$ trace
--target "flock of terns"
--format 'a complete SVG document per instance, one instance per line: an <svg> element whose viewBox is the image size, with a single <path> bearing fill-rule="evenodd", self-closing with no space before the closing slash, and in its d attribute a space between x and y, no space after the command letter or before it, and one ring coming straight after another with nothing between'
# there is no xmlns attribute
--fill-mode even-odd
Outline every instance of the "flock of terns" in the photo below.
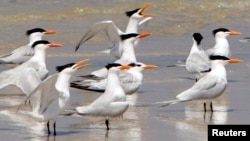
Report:
<svg viewBox="0 0 250 141"><path fill-rule="evenodd" d="M121 31L112 21L102 21L93 25L83 37L77 45L74 51L77 51L81 45L101 32L105 32L111 44L109 48L103 52L111 54L117 59L115 62L107 64L106 66L87 75L83 76L81 80L71 82L70 78L76 71L90 66L88 59L82 60L72 63L56 67L58 73L50 75L46 65L46 49L60 47L63 45L56 43L52 43L42 39L43 35L48 34L56 34L55 30L45 30L41 28L35 28L27 31L30 43L14 50L10 53L0 57L0 64L16 64L16 67L0 72L0 89L10 85L14 85L21 89L27 97L25 101L29 101L32 111L22 111L19 106L18 112L31 116L42 121L47 121L48 134L51 134L50 127L50 123L53 122L54 135L56 135L56 118L64 109L69 102L70 96L70 87L87 90L103 92L97 99L87 106L80 106L68 111L81 115L103 116L105 119L106 129L109 130L109 117L113 117L122 116L125 111L129 108L129 104L126 100L126 94L132 94L137 92L142 83L143 77L142 71L145 69L153 69L158 67L155 65L142 63L137 61L134 49L139 44L139 40L147 37L151 35L150 33L138 33L138 27L152 19L153 15L143 13L151 4L146 4L139 8L125 13L129 18L129 22L125 31ZM161 104L164 106L193 100L206 99L213 99L223 94L227 86L227 75L225 65L229 63L241 63L242 61L238 59L232 59L229 44L227 40L227 36L240 34L239 32L230 30L223 28L217 28L213 33L215 40L215 46L207 50L202 50L201 42L203 38L200 33L193 33L193 43L188 57L185 63L186 70L195 75L196 81L192 87L177 95L174 100L152 103L155 104ZM210 104L211 112L213 112L212 101ZM204 110L206 113L206 103L204 103Z"/></svg>

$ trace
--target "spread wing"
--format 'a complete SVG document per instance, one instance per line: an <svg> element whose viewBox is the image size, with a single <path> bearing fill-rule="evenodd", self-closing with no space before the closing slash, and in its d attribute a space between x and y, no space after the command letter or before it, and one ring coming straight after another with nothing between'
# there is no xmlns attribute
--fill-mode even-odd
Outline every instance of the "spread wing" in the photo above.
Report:
<svg viewBox="0 0 250 141"><path fill-rule="evenodd" d="M33 109L33 111L36 111L40 113L43 113L44 109L45 111L48 104L55 99L58 98L58 92L55 87L55 84L57 80L58 76L58 74L53 74L55 75L52 75L47 78L42 82L41 82L39 86L34 89L26 100L30 99Z"/></svg>
<svg viewBox="0 0 250 141"><path fill-rule="evenodd" d="M24 93L28 95L42 82L39 76L36 71L32 68L28 68L30 69L25 70L20 77L17 83L17 86L21 88Z"/></svg>
<svg viewBox="0 0 250 141"><path fill-rule="evenodd" d="M112 21L103 21L98 23L97 23L92 26L89 30L82 38L75 48L75 51L77 51L81 45L82 44L84 43L95 36L97 34L103 31L105 33L112 45L111 45L112 47L116 46L120 46L119 45L120 38L119 35L123 33Z"/></svg>
<svg viewBox="0 0 250 141"><path fill-rule="evenodd" d="M0 89L5 87L8 86L13 85L18 87L27 95L29 95L33 89L35 89L41 82L40 78L35 69L31 68L22 68L26 66L21 66L13 69L7 70L1 73L0 76Z"/></svg>

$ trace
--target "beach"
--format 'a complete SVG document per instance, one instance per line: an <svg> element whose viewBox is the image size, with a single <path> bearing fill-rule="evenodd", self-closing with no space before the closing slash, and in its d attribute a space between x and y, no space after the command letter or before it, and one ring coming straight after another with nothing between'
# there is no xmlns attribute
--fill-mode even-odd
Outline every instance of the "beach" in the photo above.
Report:
<svg viewBox="0 0 250 141"><path fill-rule="evenodd" d="M8 88L1 90L0 103L0 140L9 141L39 141L50 140L65 141L69 140L80 141L97 141L101 140L116 141L161 141L165 140L178 141L207 141L207 125L212 124L249 124L250 114L249 106L250 62L250 44L238 41L249 36L249 12L250 2L242 0L236 2L215 0L209 1L201 1L195 4L193 0L162 1L157 0L152 2L151 8L144 12L156 15L147 25L140 27L140 32L151 32L152 36L140 40L139 45L135 50L138 62L160 66L156 69L143 71L144 79L138 93L126 96L131 105L121 118L110 118L110 130L106 131L104 118L77 116L58 116L57 121L57 136L47 136L46 123L39 122L16 111L18 106L24 102L25 96L17 90ZM107 39L100 35L85 44L76 52L74 50L77 43L92 24L104 20L113 20L121 29L125 29L128 19L124 14L125 10L130 10L140 7L146 2L141 0L136 2L123 0L118 2L114 0L107 0L102 2L74 0L70 2L65 0L43 1L34 2L30 0L24 2L16 0L5 0L0 2L0 27L1 31L0 40L0 53L5 54L22 45L26 44L28 40L25 34L26 30L36 27L56 30L57 34L44 37L45 39L63 44L61 49L48 49L46 61L50 74L56 73L55 67L83 59L90 59L91 66L76 73L72 80L77 80L79 75L85 75L104 66L108 63L116 61L112 55L98 53L108 47ZM228 37L233 58L241 59L244 63L236 64L230 64L226 66L227 71L228 85L223 95L213 100L214 112L203 112L203 101L194 101L163 107L151 104L160 101L174 99L176 95L192 86L195 82L193 75L188 73L184 67L167 67L187 58L192 45L192 34L199 31L204 37L201 47L208 49L214 45L214 38L211 31L221 27L236 30L242 33L241 35ZM71 106L87 105L97 98L101 93L70 88L71 97L70 102ZM5 65L0 67L1 72L13 66Z"/></svg>

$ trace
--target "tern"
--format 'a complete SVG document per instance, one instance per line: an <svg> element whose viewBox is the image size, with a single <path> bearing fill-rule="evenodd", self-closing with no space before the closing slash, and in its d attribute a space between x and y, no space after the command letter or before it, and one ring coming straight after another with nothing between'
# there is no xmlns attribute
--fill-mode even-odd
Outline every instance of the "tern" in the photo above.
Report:
<svg viewBox="0 0 250 141"><path fill-rule="evenodd" d="M149 64L145 64L140 62L135 62L137 63L131 63L127 65L131 67L131 68L125 71L120 72L119 77L121 85L124 90L125 94L132 94L136 93L142 84L143 78L143 76L142 71L145 69L153 69L159 67L154 65ZM94 80L90 80L83 82L86 84L79 83L79 81L73 82L72 81L71 86L77 88L91 91L104 92L107 84L107 79L105 78L106 79Z"/></svg>
<svg viewBox="0 0 250 141"><path fill-rule="evenodd" d="M153 15L151 14L143 14L142 12L146 10L150 5L151 4L146 4L139 8L131 11L127 11L126 14L129 18L129 21L126 29L125 32L121 31L114 23L113 21L102 21L95 24L94 24L82 38L75 48L75 51L77 51L81 45L87 41L92 38L97 34L103 31L107 36L111 44L112 44L110 49L103 51L109 53L118 59L120 58L123 51L123 46L119 43L121 42L119 36L123 34L134 33L138 33L138 26L152 18ZM137 44L139 43L137 42L136 42Z"/></svg>
<svg viewBox="0 0 250 141"><path fill-rule="evenodd" d="M186 60L185 64L186 70L190 73L195 75L196 79L196 81L201 78L204 74L210 71L211 71L210 61L208 56L202 48L201 43L203 36L199 33L194 33L193 36L193 44L188 57Z"/></svg>
<svg viewBox="0 0 250 141"><path fill-rule="evenodd" d="M92 72L90 75L82 76L85 79L81 80L77 80L71 83L71 87L77 88L80 89L87 89L91 87L91 89L92 91L94 86L95 87L94 90L97 91L103 92L106 86L106 80L108 72L107 68L105 67L103 68L102 68ZM147 37L151 35L150 33L143 33L139 34L131 33L133 34L128 34L122 35L119 37L123 40L122 45L125 46L124 50L122 54L121 58L114 62L115 63L124 64L128 64L132 63L137 62L136 56L134 51L134 47L133 43L139 39L139 38L143 38ZM94 85L98 85L98 87L97 87ZM93 84L90 84L91 83Z"/></svg>
<svg viewBox="0 0 250 141"><path fill-rule="evenodd" d="M241 63L242 61L238 59L230 59L224 56L220 56L216 55L218 56L210 56L211 64L211 71L209 72L204 76L199 79L192 87L184 91L176 96L176 99L168 101L161 102L157 102L163 104L162 107L174 104L181 102L184 102L193 100L197 100L212 99L218 97L223 94L223 93L226 89L227 85L227 73L225 67L226 64L231 63ZM212 101L210 104L211 112L213 112ZM206 113L206 105L204 102L204 110Z"/></svg>
<svg viewBox="0 0 250 141"><path fill-rule="evenodd" d="M43 35L47 35L54 34L57 32L53 30L47 30L40 28L34 28L27 31L26 34L29 38L29 43L26 45L22 46L18 48L17 48L10 53L5 55L2 55L0 58L0 64L21 64L29 60L34 54L34 49L32 48L32 44L37 41L42 40Z"/></svg>
<svg viewBox="0 0 250 141"><path fill-rule="evenodd" d="M56 135L56 118L64 109L69 103L70 97L70 89L69 91L70 80L71 76L77 71L90 65L91 64L84 64L88 59L85 60L79 61L75 63L72 63L61 66L57 66L56 69L58 73L52 75L47 78L38 85L31 93L27 98L26 100L30 100L32 104L32 110L31 112L27 112L25 113L36 119L40 121L47 121L47 130L49 135L50 133L50 122L54 122L53 126L54 130L54 135ZM18 111L20 108L19 106Z"/></svg>
<svg viewBox="0 0 250 141"><path fill-rule="evenodd" d="M124 90L126 94L132 94L137 92L142 84L143 78L143 76L142 71L146 69L154 69L158 67L158 66L150 64L146 64L139 62L135 62L137 63L132 63L128 64L131 68L128 70L120 73L119 77L122 87Z"/></svg>
<svg viewBox="0 0 250 141"><path fill-rule="evenodd" d="M121 45L124 46L124 49L122 54L120 58L113 63L125 64L134 63L132 62L137 62L136 53L135 55L134 46L134 42L138 41L138 39L141 39L147 37L151 35L151 33L148 33L144 32L146 33L142 33L138 34L134 33L120 35L121 41L122 39ZM105 67L100 69L99 69L90 73L90 75L85 76L81 76L84 78L97 79L102 79L107 77L107 73L108 71ZM83 81L85 81L84 79Z"/></svg>
<svg viewBox="0 0 250 141"><path fill-rule="evenodd" d="M214 47L206 50L206 54L207 52L208 56L213 55L219 55L223 56L231 58L229 57L231 57L231 53L229 44L227 38L230 35L240 35L241 33L237 31L230 30L225 28L219 28L214 30L213 29L213 34L215 38L215 43Z"/></svg>
<svg viewBox="0 0 250 141"><path fill-rule="evenodd" d="M34 43L33 42L32 48L34 48L34 56L31 58L26 62L11 69L6 70L0 73L0 89L4 88L4 87L13 85L16 86L21 89L23 93L27 96L31 93L32 90L40 84L42 80L43 80L47 77L49 73L46 67L46 54L45 50L48 48L55 47L60 47L63 45L55 43L51 43L45 40L41 40Z"/></svg>
<svg viewBox="0 0 250 141"><path fill-rule="evenodd" d="M124 91L121 85L118 75L121 70L128 69L131 67L127 65L116 64L118 63L111 63L113 64L109 64L105 67L109 70L108 71L107 83L106 87L105 92L90 104L86 106L82 106L76 107L77 114L82 115L99 116L106 117L105 123L106 125L106 129L109 130L109 117L115 117L120 116L128 109L129 105L129 104L126 100L126 96Z"/></svg>

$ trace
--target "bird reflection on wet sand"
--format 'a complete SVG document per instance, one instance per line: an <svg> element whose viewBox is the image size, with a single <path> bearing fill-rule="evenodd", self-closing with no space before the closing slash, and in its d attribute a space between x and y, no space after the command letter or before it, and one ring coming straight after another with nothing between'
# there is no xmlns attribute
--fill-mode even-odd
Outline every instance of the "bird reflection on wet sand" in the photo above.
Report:
<svg viewBox="0 0 250 141"><path fill-rule="evenodd" d="M228 118L228 114L231 110L228 109L228 101L226 96L221 96L213 101L214 111L212 112L208 109L205 113L202 106L204 102L202 100L198 101L194 101L188 102L185 104L185 116L183 119L171 116L171 115L166 112L164 113L166 114L161 114L158 116L156 118L168 124L174 125L175 128L178 135L179 140L196 141L204 140L204 136L207 136L207 125L210 124L225 124L229 123ZM209 102L211 101L206 101L205 102Z"/></svg>

